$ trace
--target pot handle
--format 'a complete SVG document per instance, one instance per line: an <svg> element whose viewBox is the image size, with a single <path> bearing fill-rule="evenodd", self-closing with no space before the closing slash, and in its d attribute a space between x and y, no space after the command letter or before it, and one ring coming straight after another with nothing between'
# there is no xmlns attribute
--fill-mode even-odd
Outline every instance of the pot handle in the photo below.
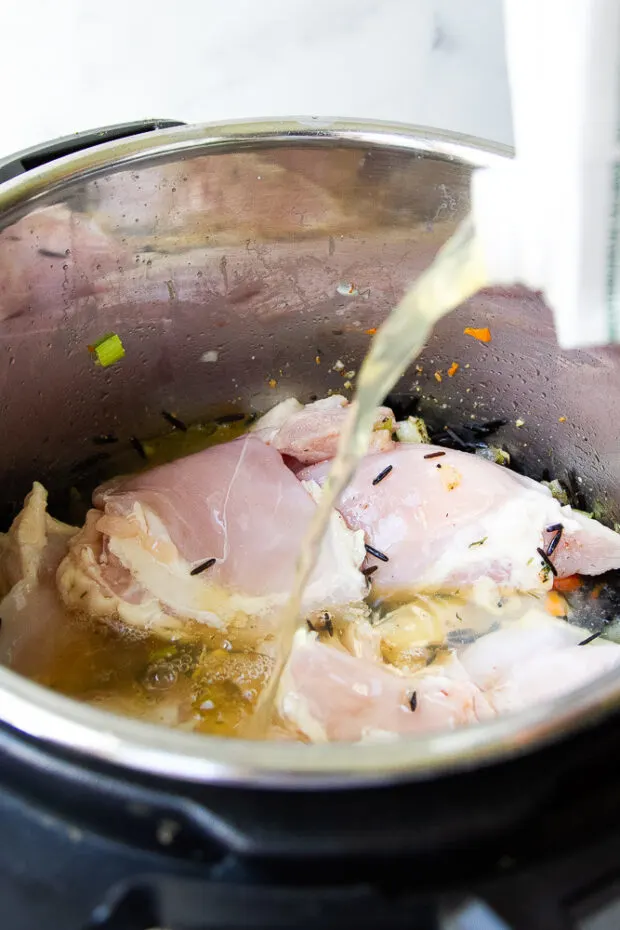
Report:
<svg viewBox="0 0 620 930"><path fill-rule="evenodd" d="M0 184L21 174L64 156L75 153L99 144L149 132L156 130L176 127L186 125L183 121L165 119L152 119L119 124L99 129L85 131L60 138L53 141L29 148L0 159Z"/></svg>
<svg viewBox="0 0 620 930"><path fill-rule="evenodd" d="M352 925L361 930L423 930L440 930L436 909L430 901L409 895L400 896L381 893L368 885L341 888L330 886L275 887L271 885L250 885L189 878L170 874L148 874L112 888L103 903L96 908L84 930L148 930L153 927L172 930L244 930L267 928L271 930L339 930Z"/></svg>

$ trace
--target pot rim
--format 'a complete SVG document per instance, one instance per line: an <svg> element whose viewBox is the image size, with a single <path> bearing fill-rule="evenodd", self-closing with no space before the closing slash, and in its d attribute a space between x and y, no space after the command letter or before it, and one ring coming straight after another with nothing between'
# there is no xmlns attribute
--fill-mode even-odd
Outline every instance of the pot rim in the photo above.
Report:
<svg viewBox="0 0 620 930"><path fill-rule="evenodd" d="M212 152L280 146L301 145L372 147L397 150L411 150L441 159L458 161L471 167L486 167L515 153L510 146L433 128L380 121L364 121L310 116L269 120L259 119L190 125L157 130L102 143L59 158L23 173L0 184L0 215L3 220L16 208L34 205L37 200L63 187L68 181L87 180L105 171L119 170L176 153L187 155L204 150ZM0 165L18 158L25 153L18 153L0 161Z"/></svg>
<svg viewBox="0 0 620 930"><path fill-rule="evenodd" d="M344 788L430 778L508 759L558 740L600 720L620 704L620 689L614 671L558 700L470 727L375 744L301 744L226 739L179 731L119 716L65 697L0 666L0 720L22 734L83 756L120 767L180 780L225 785L301 788ZM456 161L470 167L487 167L512 155L511 148L455 133L391 123L303 117L284 120L259 120L176 127L104 143L50 162L0 185L0 221L10 220L12 214L75 181L159 159L168 155L298 145L374 147L397 150L412 150L431 157Z"/></svg>

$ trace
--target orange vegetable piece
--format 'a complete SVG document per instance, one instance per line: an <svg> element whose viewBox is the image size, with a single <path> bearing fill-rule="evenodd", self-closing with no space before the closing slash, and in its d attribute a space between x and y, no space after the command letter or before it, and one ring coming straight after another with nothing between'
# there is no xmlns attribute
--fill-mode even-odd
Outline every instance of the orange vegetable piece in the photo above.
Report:
<svg viewBox="0 0 620 930"><path fill-rule="evenodd" d="M578 589L582 586L583 582L579 575L571 575L564 578L555 578L553 584L553 590L565 593L569 593Z"/></svg>
<svg viewBox="0 0 620 930"><path fill-rule="evenodd" d="M488 327L480 328L466 327L464 330L464 334L472 337L482 342L487 343L491 342L492 338L490 330Z"/></svg>
<svg viewBox="0 0 620 930"><path fill-rule="evenodd" d="M546 597L545 607L548 613L555 617L565 617L567 614L567 604L563 596L556 590L550 590Z"/></svg>
<svg viewBox="0 0 620 930"><path fill-rule="evenodd" d="M459 367L459 363L453 362L447 372L447 373L449 377L453 377Z"/></svg>
<svg viewBox="0 0 620 930"><path fill-rule="evenodd" d="M434 376L437 381L440 382L442 381L442 376L440 372L441 371L435 371Z"/></svg>
<svg viewBox="0 0 620 930"><path fill-rule="evenodd" d="M366 335L371 335L371 336L376 334L377 330L376 328L370 328L364 331Z"/></svg>

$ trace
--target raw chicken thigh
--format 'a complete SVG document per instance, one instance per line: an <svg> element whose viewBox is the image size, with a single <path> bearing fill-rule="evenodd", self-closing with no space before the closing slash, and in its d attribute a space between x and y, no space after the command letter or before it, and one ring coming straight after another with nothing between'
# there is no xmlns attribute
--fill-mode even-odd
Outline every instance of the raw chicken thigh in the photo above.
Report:
<svg viewBox="0 0 620 930"><path fill-rule="evenodd" d="M301 464L311 464L333 458L336 454L339 437L348 413L348 400L340 395L333 395L303 406L294 397L279 404L260 419L253 428L254 434L284 455L291 457ZM383 451L393 448L392 432L395 427L395 416L389 408L381 407L377 409L370 445L370 451Z"/></svg>
<svg viewBox="0 0 620 930"><path fill-rule="evenodd" d="M427 445L396 444L389 453L368 455L361 463L354 478L342 496L338 507L350 528L364 531L365 541L386 557L385 563L371 556L368 563L378 567L372 577L376 590L431 591L468 585L487 578L503 588L531 591L552 586L552 572L537 550L546 549L560 525L563 531L551 559L559 577L576 573L597 575L620 566L620 535L558 502L544 486L474 455ZM329 461L300 470L298 479L323 484L329 471ZM391 465L391 472L374 487L373 479Z"/></svg>
<svg viewBox="0 0 620 930"><path fill-rule="evenodd" d="M0 661L27 675L33 675L50 659L58 636L62 636L66 616L55 585L56 571L78 529L55 520L47 512L47 491L37 482L26 499L22 511L14 521L8 533L0 535L0 614L2 621L0 628Z"/></svg>
<svg viewBox="0 0 620 930"><path fill-rule="evenodd" d="M450 677L441 670L434 675L411 677L401 675L391 667L355 657L345 651L317 642L315 634L300 630L297 634L290 659L279 688L278 709L280 717L313 742L337 740L356 741L417 733L474 722L492 715L484 696L464 673L461 679Z"/></svg>
<svg viewBox="0 0 620 930"><path fill-rule="evenodd" d="M590 630L567 622L570 606L551 588L555 576L600 574L620 567L620 535L555 500L545 487L478 456L430 445L420 420L397 424L391 409L378 407L370 450L334 512L302 604L301 623L278 686L273 737L317 742L386 740L477 723L561 696L620 666L620 646L600 639L590 643ZM98 488L81 530L56 522L46 512L46 490L36 484L8 534L0 536L0 652L5 664L57 686L40 671L48 657L62 673L62 656L76 656L76 626L58 651L71 620L106 632L107 640L90 642L96 653L63 679L65 692L128 715L206 733L240 735L254 713L275 665L283 607L292 589L298 554L321 494L348 410L347 399L336 396L304 406L291 398L260 419L245 436L133 476L116 479ZM113 648L124 647L125 661L121 675ZM561 620L544 612L554 596Z"/></svg>
<svg viewBox="0 0 620 930"><path fill-rule="evenodd" d="M84 530L72 541L70 553L60 567L58 579L61 595L68 606L110 619L120 617L124 622L165 634L182 629L187 618L218 627L239 616L265 615L284 604L291 588L299 549L316 504L276 451L250 435L132 477L111 482L95 491L94 501L98 509L89 512ZM359 569L364 557L362 534L348 529L335 511L319 560L303 601L305 610L362 600L367 587Z"/></svg>
<svg viewBox="0 0 620 930"><path fill-rule="evenodd" d="M484 636L458 653L450 652L414 676L402 674L392 667L354 658L349 654L316 641L316 635L299 631L287 670L281 682L278 704L279 715L300 733L314 742L336 740L367 741L450 728L468 723L481 722L498 714L515 711L561 696L620 666L620 646L610 643L578 645L589 632L550 617L535 609L512 625Z"/></svg>
<svg viewBox="0 0 620 930"><path fill-rule="evenodd" d="M614 643L599 641L583 646L578 644L588 638L589 631L545 616L536 611L526 616L519 622L483 636L460 653L460 662L473 682L485 691L494 710L499 713L519 710L557 697L581 686L615 668L620 664L620 647Z"/></svg>

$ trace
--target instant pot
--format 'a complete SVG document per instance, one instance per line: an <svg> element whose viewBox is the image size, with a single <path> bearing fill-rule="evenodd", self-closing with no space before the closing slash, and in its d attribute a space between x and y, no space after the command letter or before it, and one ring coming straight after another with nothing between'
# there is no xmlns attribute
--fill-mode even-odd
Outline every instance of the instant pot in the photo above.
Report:
<svg viewBox="0 0 620 930"><path fill-rule="evenodd" d="M0 667L0 903L3 929L121 930L277 927L399 927L417 930L596 930L620 927L620 683L613 674L551 704L468 728L378 745L307 745L218 739L141 723L80 704ZM109 452L95 439L112 434L126 451L163 431L162 409L188 421L262 411L292 394L304 402L344 388L342 371L357 370L377 326L467 213L470 173L511 156L504 148L433 130L315 119L189 127L166 120L115 127L21 153L0 163L0 502L4 527L18 510L34 478L49 486L52 513L62 516L75 483L93 486ZM417 410L432 427L503 419L502 442L520 472L564 481L584 508L598 507L611 524L620 514L620 458L614 422L620 422L620 355L617 349L564 353L557 348L550 314L538 296L520 289L489 288L444 319L390 400L402 410ZM121 336L126 357L108 369L95 365L89 348L108 332ZM493 339L488 345L462 336L465 327L489 326ZM459 377L435 379L456 360Z"/></svg>

